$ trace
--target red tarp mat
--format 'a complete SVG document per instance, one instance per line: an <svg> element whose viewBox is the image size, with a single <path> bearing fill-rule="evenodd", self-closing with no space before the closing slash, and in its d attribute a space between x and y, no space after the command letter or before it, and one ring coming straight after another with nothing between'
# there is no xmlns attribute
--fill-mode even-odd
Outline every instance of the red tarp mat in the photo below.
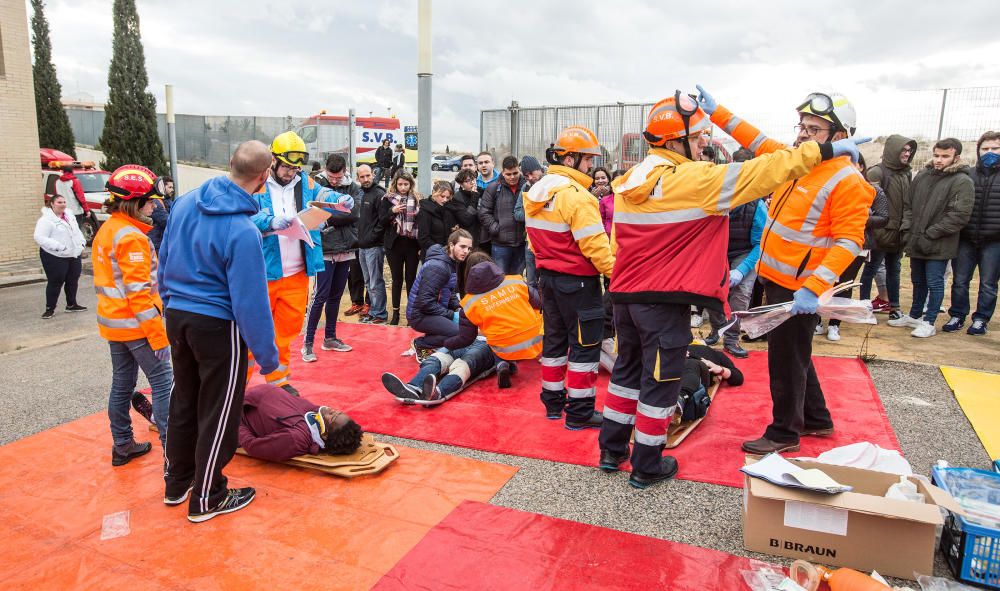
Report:
<svg viewBox="0 0 1000 591"><path fill-rule="evenodd" d="M479 589L488 590L666 589L671 591L738 590L746 589L739 570L750 569L749 560L718 551L475 502L464 502L434 528L373 588L378 591Z"/></svg>
<svg viewBox="0 0 1000 591"><path fill-rule="evenodd" d="M274 589L315 588L353 590L370 588L434 526L464 500L488 501L510 478L517 468L402 447L399 460L381 474L347 480L313 471L236 456L226 470L231 486L255 486L258 497L245 509L197 525L186 521L186 506L168 507L163 504L162 456L154 433L137 432L137 439L154 441L153 451L117 469L110 464L111 441L106 414L99 413L0 447L0 519L4 524L3 556L0 560L0 589ZM123 537L101 541L102 517L128 509L131 532ZM145 426L144 419L133 417L136 428Z"/></svg>
<svg viewBox="0 0 1000 591"><path fill-rule="evenodd" d="M368 431L507 454L596 467L598 459L597 430L568 431L560 421L547 421L540 400L540 365L535 361L521 362L511 390L498 390L495 379L482 380L439 407L403 406L382 387L380 377L383 370L395 373L406 381L418 370L413 357L400 356L416 333L408 329L340 323L337 335L355 349L348 353L316 351L320 361L306 364L296 353L292 357L292 383L308 399L345 410ZM741 442L760 437L771 418L766 353L752 352L749 359L736 362L747 378L740 388L721 387L705 420L678 448L669 451L680 461L679 478L738 487L744 482L738 470L745 462ZM815 365L836 425L836 435L827 438L803 437L801 455L812 457L830 448L866 440L888 449L900 449L866 366L859 359L815 357ZM598 409L602 406L609 376L602 371L598 381Z"/></svg>

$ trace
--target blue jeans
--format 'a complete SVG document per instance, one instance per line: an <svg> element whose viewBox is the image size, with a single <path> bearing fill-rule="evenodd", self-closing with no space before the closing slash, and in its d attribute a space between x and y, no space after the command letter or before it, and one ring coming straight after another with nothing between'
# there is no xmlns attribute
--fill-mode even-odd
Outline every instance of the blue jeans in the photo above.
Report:
<svg viewBox="0 0 1000 591"><path fill-rule="evenodd" d="M304 343L309 344L313 343L319 319L325 308L326 315L325 330L325 339L336 339L336 324L339 313L340 302L347 283L351 260L339 262L324 261L324 270L317 274L315 287L307 318L307 323Z"/></svg>
<svg viewBox="0 0 1000 591"><path fill-rule="evenodd" d="M944 275L948 260L935 260L915 258L911 258L911 279L913 286L913 298L909 315L913 318L919 318L923 315L924 320L933 324L940 310L944 295ZM924 305L926 301L926 313L924 313Z"/></svg>
<svg viewBox="0 0 1000 591"><path fill-rule="evenodd" d="M525 264L525 246L503 246L493 243L492 248L492 255L495 262L503 271L507 275L520 275L524 272Z"/></svg>
<svg viewBox="0 0 1000 591"><path fill-rule="evenodd" d="M170 396L173 385L173 371L169 362L157 360L147 340L145 338L131 341L109 341L112 364L112 382L108 404L108 413L113 440L116 446L130 445L134 438L130 415L131 399L137 384L139 368L141 368L151 387L154 420L157 426L161 443L165 445Z"/></svg>
<svg viewBox="0 0 1000 591"><path fill-rule="evenodd" d="M865 265L861 277L860 299L869 301L871 294L871 287L880 266L884 259L886 267L886 288L888 292L890 306L892 310L900 310L900 276L902 252L889 252L877 250L871 250L870 259Z"/></svg>
<svg viewBox="0 0 1000 591"><path fill-rule="evenodd" d="M976 310L972 317L973 321L980 320L988 324L996 308L998 281L1000 277L1000 240L981 245L977 245L969 241L961 240L958 255L953 261L954 278L952 283L950 316L960 318L964 321L970 310L969 286L977 265L980 273L979 289Z"/></svg>
<svg viewBox="0 0 1000 591"><path fill-rule="evenodd" d="M465 384L492 372L499 361L485 341L478 339L467 347L451 351L442 348L438 351L448 354L456 360L461 359L470 367L470 378L465 382L456 374L447 374L451 367L443 367L441 360L437 357L431 356L423 361L417 374L410 380L410 384L420 388L426 375L436 375L439 379L438 387L442 396L448 396L461 390Z"/></svg>
<svg viewBox="0 0 1000 591"><path fill-rule="evenodd" d="M535 255L526 244L524 248L525 255L526 281L530 287L537 289L538 285L538 280Z"/></svg>
<svg viewBox="0 0 1000 591"><path fill-rule="evenodd" d="M359 249L358 254L364 280L370 302L369 314L372 318L387 319L386 299L386 287L384 277L384 256L383 247L378 246L373 248Z"/></svg>

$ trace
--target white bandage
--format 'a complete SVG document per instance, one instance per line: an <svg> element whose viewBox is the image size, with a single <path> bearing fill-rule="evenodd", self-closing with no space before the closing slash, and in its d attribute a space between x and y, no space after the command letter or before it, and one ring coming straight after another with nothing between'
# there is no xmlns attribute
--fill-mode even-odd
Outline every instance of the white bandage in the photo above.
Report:
<svg viewBox="0 0 1000 591"><path fill-rule="evenodd" d="M460 378L463 385L468 381L471 376L471 369L465 361L460 358L453 361L448 373L456 376Z"/></svg>

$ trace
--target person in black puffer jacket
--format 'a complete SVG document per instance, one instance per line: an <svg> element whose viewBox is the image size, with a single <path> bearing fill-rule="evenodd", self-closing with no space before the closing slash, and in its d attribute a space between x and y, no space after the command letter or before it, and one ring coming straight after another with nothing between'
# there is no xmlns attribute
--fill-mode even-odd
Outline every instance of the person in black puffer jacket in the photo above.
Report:
<svg viewBox="0 0 1000 591"><path fill-rule="evenodd" d="M473 236L473 246L477 248L482 238L482 230L478 217L478 208L480 196L476 183L476 176L474 172L463 170L455 176L455 191L452 200L456 205L454 211L456 219L460 227L468 231Z"/></svg>
<svg viewBox="0 0 1000 591"><path fill-rule="evenodd" d="M416 217L418 242L425 259L432 245L445 245L451 232L459 225L456 214L456 209L463 211L465 208L460 204L452 201L452 184L446 181L436 181L433 186L430 198L424 201Z"/></svg>
<svg viewBox="0 0 1000 591"><path fill-rule="evenodd" d="M458 229L449 236L446 246L432 245L427 253L412 289L408 294L406 316L409 326L425 334L413 340L413 347L420 362L427 358L436 348L441 347L448 338L457 334L459 301L457 294L457 265L466 259L471 249L472 238L467 231Z"/></svg>
<svg viewBox="0 0 1000 591"><path fill-rule="evenodd" d="M978 265L980 275L979 290L976 310L972 317L973 322L966 333L977 336L986 334L988 324L995 310L1000 269L1000 132L992 131L984 133L977 143L977 159L975 168L970 172L975 188L975 195L971 218L961 232L957 256L953 260L954 277L951 292L950 320L942 329L948 333L961 329L970 310L969 285Z"/></svg>

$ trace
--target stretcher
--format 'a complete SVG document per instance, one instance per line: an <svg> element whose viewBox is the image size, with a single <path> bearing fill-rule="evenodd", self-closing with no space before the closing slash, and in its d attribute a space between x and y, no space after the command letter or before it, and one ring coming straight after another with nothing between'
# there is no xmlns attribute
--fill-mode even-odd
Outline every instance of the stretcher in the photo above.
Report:
<svg viewBox="0 0 1000 591"><path fill-rule="evenodd" d="M311 469L346 478L379 473L385 470L389 465L397 460L399 456L398 452L393 445L382 442L376 442L371 434L365 433L358 449L353 454L337 455L329 455L309 454L296 457L281 463L298 467ZM236 453L250 457L243 448L237 448ZM149 431L158 431L155 424L150 424Z"/></svg>
<svg viewBox="0 0 1000 591"><path fill-rule="evenodd" d="M481 379L491 376L495 373L495 368L470 379L460 388L454 392L444 397L439 398L435 400L427 400L403 397L397 396L389 390L388 394L404 405L416 405L424 407L434 407L440 405L454 397ZM383 386L389 389L383 377Z"/></svg>
<svg viewBox="0 0 1000 591"><path fill-rule="evenodd" d="M680 413L675 413L674 417L677 421L672 421L668 428L667 439L665 447L669 449L676 448L707 416L707 411L705 416L691 421L679 421ZM707 394L713 401L719 387L720 381L716 378L708 389ZM708 412L711 412L711 405L709 405Z"/></svg>

